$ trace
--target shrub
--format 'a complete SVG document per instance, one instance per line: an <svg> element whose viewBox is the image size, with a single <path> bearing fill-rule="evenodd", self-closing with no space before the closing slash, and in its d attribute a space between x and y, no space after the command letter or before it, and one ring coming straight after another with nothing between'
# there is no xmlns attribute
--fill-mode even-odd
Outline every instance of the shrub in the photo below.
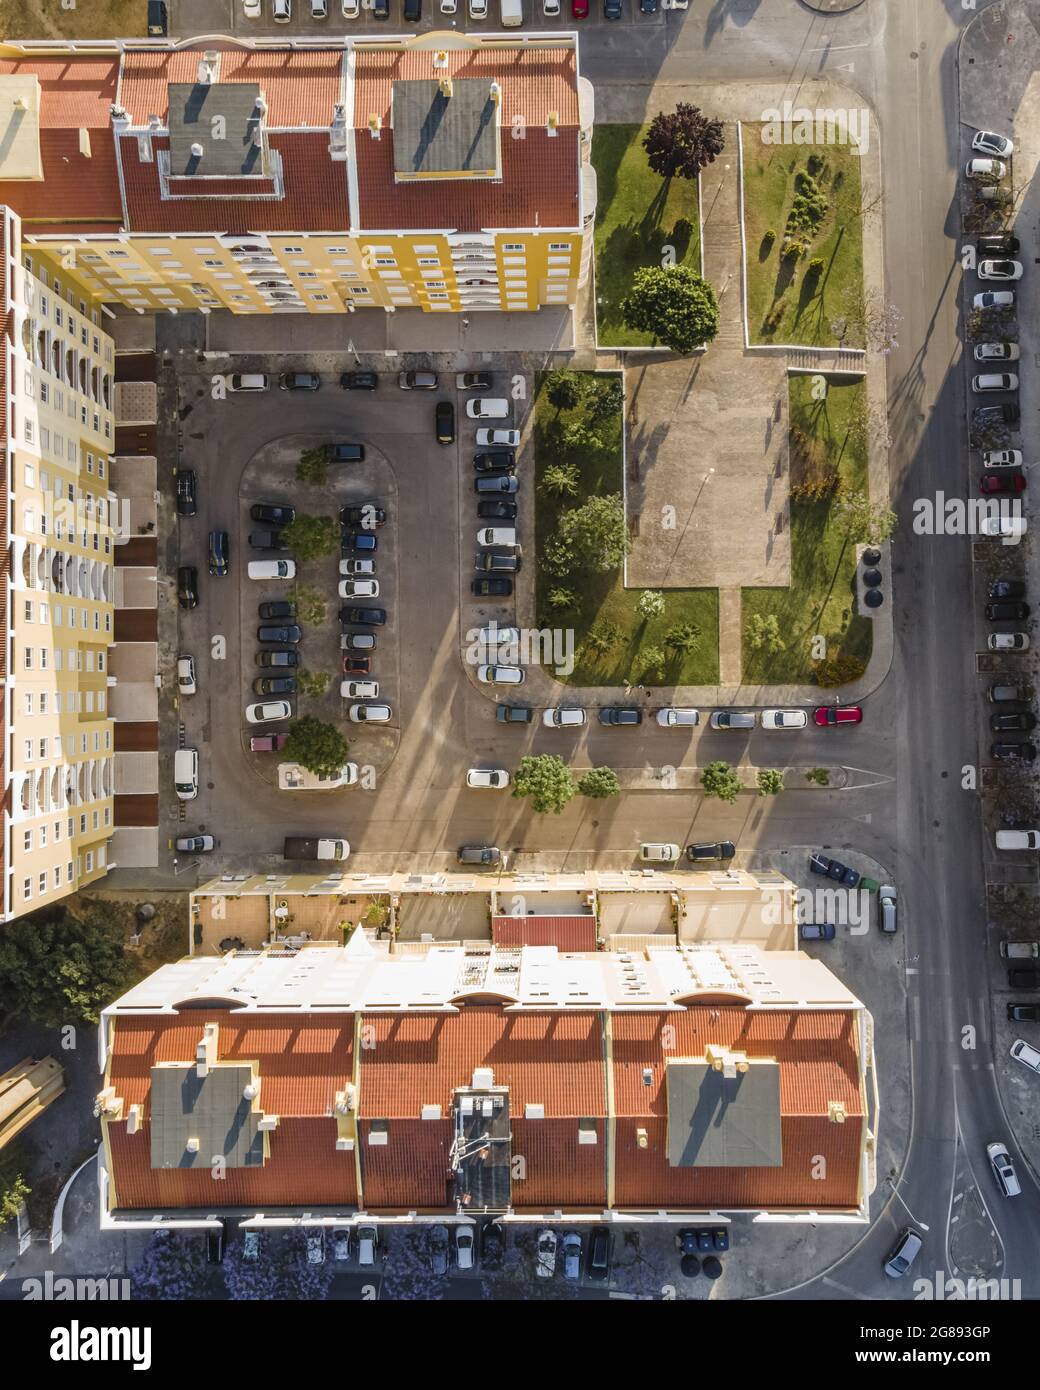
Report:
<svg viewBox="0 0 1040 1390"><path fill-rule="evenodd" d="M776 240L777 234L774 229L769 229L764 233L763 241L767 243L770 248Z"/></svg>
<svg viewBox="0 0 1040 1390"><path fill-rule="evenodd" d="M659 591L648 589L642 591L636 605L639 616L646 622L660 616L664 611L665 603L664 595Z"/></svg>
<svg viewBox="0 0 1040 1390"><path fill-rule="evenodd" d="M732 805L742 788L739 776L728 763L722 760L716 760L709 763L702 771L700 780L705 796L718 798Z"/></svg>
<svg viewBox="0 0 1040 1390"><path fill-rule="evenodd" d="M806 781L825 787L830 784L830 774L828 769L816 767L808 770L805 774Z"/></svg>
<svg viewBox="0 0 1040 1390"><path fill-rule="evenodd" d="M834 688L858 679L864 675L867 664L858 656L840 653L835 657L814 663L813 671L815 683L822 688Z"/></svg>
<svg viewBox="0 0 1040 1390"><path fill-rule="evenodd" d="M317 447L307 449L302 452L296 468L296 479L302 483L320 487L327 483L328 475L329 450L327 444Z"/></svg>
<svg viewBox="0 0 1040 1390"><path fill-rule="evenodd" d="M585 773L578 781L578 789L580 794L590 799L603 799L618 795L620 791L620 785L616 774L613 769L606 767L596 767Z"/></svg>
<svg viewBox="0 0 1040 1390"><path fill-rule="evenodd" d="M321 696L326 692L331 678L329 674L324 672L314 672L307 670L300 670L297 674L297 683L300 693L309 696Z"/></svg>
<svg viewBox="0 0 1040 1390"><path fill-rule="evenodd" d="M760 769L757 774L758 795L762 796L775 795L784 790L784 779L782 771L775 769Z"/></svg>

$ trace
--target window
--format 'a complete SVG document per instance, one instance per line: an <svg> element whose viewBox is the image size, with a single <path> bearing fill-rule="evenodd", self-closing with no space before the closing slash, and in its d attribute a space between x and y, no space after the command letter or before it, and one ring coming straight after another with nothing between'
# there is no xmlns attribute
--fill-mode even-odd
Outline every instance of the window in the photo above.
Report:
<svg viewBox="0 0 1040 1390"><path fill-rule="evenodd" d="M39 828L39 839L40 847L43 848L47 846L47 826L42 824Z"/></svg>
<svg viewBox="0 0 1040 1390"><path fill-rule="evenodd" d="M87 827L87 817L85 813L80 814L80 820L79 829L81 834L85 834Z"/></svg>
<svg viewBox="0 0 1040 1390"><path fill-rule="evenodd" d="M62 871L60 866L54 866L54 885L55 889L59 889L61 886Z"/></svg>
<svg viewBox="0 0 1040 1390"><path fill-rule="evenodd" d="M28 670L33 669L33 649L30 647L25 647L23 654L23 669Z"/></svg>
<svg viewBox="0 0 1040 1390"><path fill-rule="evenodd" d="M24 696L24 712L26 716L33 716L33 692L26 692Z"/></svg>
<svg viewBox="0 0 1040 1390"><path fill-rule="evenodd" d="M46 715L48 712L48 692L40 692L39 697L39 711L41 715Z"/></svg>
<svg viewBox="0 0 1040 1390"><path fill-rule="evenodd" d="M303 248L298 246L287 246L283 248L283 253L290 255L303 255Z"/></svg>
<svg viewBox="0 0 1040 1390"><path fill-rule="evenodd" d="M62 832L62 824L61 820L57 820L54 824L54 837L55 843L61 842Z"/></svg>
<svg viewBox="0 0 1040 1390"><path fill-rule="evenodd" d="M30 463L26 463L24 467L24 482L27 487L35 487L36 483L36 473L35 466Z"/></svg>
<svg viewBox="0 0 1040 1390"><path fill-rule="evenodd" d="M33 622L33 604L32 600L24 600L24 620L27 622Z"/></svg>
<svg viewBox="0 0 1040 1390"><path fill-rule="evenodd" d="M32 879L27 877L23 882L23 900L27 901L32 899Z"/></svg>
<svg viewBox="0 0 1040 1390"><path fill-rule="evenodd" d="M47 892L47 875L45 870L39 874L39 893L42 895Z"/></svg>
<svg viewBox="0 0 1040 1390"><path fill-rule="evenodd" d="M24 742L24 758L26 762L31 762L33 758L33 743L31 739L26 739Z"/></svg>
<svg viewBox="0 0 1040 1390"><path fill-rule="evenodd" d="M39 740L39 755L41 759L46 759L47 756L48 742L45 737Z"/></svg>
<svg viewBox="0 0 1040 1390"><path fill-rule="evenodd" d="M571 251L571 244L567 242L562 243L557 242L555 243L550 243L548 248L550 252L559 251Z"/></svg>
<svg viewBox="0 0 1040 1390"><path fill-rule="evenodd" d="M23 850L27 852L31 851L33 847L33 832L31 829L24 831L23 839Z"/></svg>
<svg viewBox="0 0 1040 1390"><path fill-rule="evenodd" d="M72 884L74 880L74 866L73 861L70 860L67 865L67 883Z"/></svg>
<svg viewBox="0 0 1040 1390"><path fill-rule="evenodd" d="M525 246L523 243L504 243L502 249L504 253L513 252L524 252Z"/></svg>

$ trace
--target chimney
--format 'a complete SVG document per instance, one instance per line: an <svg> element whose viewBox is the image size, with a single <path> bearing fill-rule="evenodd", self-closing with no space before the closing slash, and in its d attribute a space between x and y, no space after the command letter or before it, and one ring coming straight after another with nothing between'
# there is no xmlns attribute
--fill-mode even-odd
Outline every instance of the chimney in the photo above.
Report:
<svg viewBox="0 0 1040 1390"><path fill-rule="evenodd" d="M268 107L265 95L263 92L258 94L255 104L255 108L258 114L261 118L267 113Z"/></svg>
<svg viewBox="0 0 1040 1390"><path fill-rule="evenodd" d="M433 62L434 69L447 69L448 65L448 56L447 52L443 50L435 51Z"/></svg>
<svg viewBox="0 0 1040 1390"><path fill-rule="evenodd" d="M382 118L378 115L373 113L368 116L368 125L371 137L376 140L381 139Z"/></svg>
<svg viewBox="0 0 1040 1390"><path fill-rule="evenodd" d="M439 82L439 90L441 95L446 98L451 98L453 94L453 86L451 77L446 75L441 78Z"/></svg>
<svg viewBox="0 0 1040 1390"><path fill-rule="evenodd" d="M559 116L557 111L550 111L547 117L546 128L548 137L556 137L558 133Z"/></svg>
<svg viewBox="0 0 1040 1390"><path fill-rule="evenodd" d="M847 1117L847 1113L844 1103L839 1101L830 1101L828 1104L828 1118L830 1122L838 1124L844 1124Z"/></svg>
<svg viewBox="0 0 1040 1390"><path fill-rule="evenodd" d="M206 1023L204 1027L203 1035L196 1047L196 1055L197 1073L200 1078L207 1076L210 1068L214 1065L217 1059L217 1047L219 1031L219 1025L215 1023Z"/></svg>
<svg viewBox="0 0 1040 1390"><path fill-rule="evenodd" d="M92 154L89 130L85 128L80 128L78 132L78 149L81 156L90 159Z"/></svg>
<svg viewBox="0 0 1040 1390"><path fill-rule="evenodd" d="M493 81L490 86L489 93L489 98L492 103L497 106L501 104L501 86L497 81Z"/></svg>
<svg viewBox="0 0 1040 1390"><path fill-rule="evenodd" d="M20 96L15 97L12 103L13 109L17 111L28 111L28 105L24 96Z"/></svg>
<svg viewBox="0 0 1040 1390"><path fill-rule="evenodd" d="M194 1136L187 1139L186 1144L186 1151L193 1154L199 1153L200 1147L200 1142L199 1138Z"/></svg>
<svg viewBox="0 0 1040 1390"><path fill-rule="evenodd" d="M335 1109L338 1114L345 1115L352 1113L356 1108L356 1088L353 1083L347 1083L343 1090L335 1093Z"/></svg>
<svg viewBox="0 0 1040 1390"><path fill-rule="evenodd" d="M195 142L190 146L190 152L193 158L198 160L202 158L204 154L204 148L201 143Z"/></svg>
<svg viewBox="0 0 1040 1390"><path fill-rule="evenodd" d="M648 1149L648 1131L644 1128L637 1128L636 1133L637 1148L644 1149Z"/></svg>
<svg viewBox="0 0 1040 1390"><path fill-rule="evenodd" d="M142 1116L142 1108L141 1104L135 1103L129 1107L127 1118L127 1133L132 1134L137 1133L140 1127Z"/></svg>

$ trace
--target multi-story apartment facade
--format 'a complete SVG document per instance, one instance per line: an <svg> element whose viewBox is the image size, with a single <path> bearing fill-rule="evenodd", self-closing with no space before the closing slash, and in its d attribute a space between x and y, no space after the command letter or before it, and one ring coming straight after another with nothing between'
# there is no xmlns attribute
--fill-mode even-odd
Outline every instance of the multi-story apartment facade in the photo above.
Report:
<svg viewBox="0 0 1040 1390"><path fill-rule="evenodd" d="M74 45L7 44L0 49L0 125L8 129L34 115L38 141L14 176L0 157L0 199L22 214L25 239L49 251L92 296L136 310L328 313L417 307L429 312L522 311L574 303L590 267L596 179L591 163L592 86L578 76L577 36L566 34L528 38L440 33L432 36L349 40L323 47L219 39L204 47L145 41Z"/></svg>
<svg viewBox="0 0 1040 1390"><path fill-rule="evenodd" d="M17 216L1 209L4 255L1 397L4 405L4 544L8 559L4 611L4 868L2 913L5 920L47 903L106 874L113 819L113 724L108 707L108 654L113 642L114 546L117 501L109 482L113 435L113 348L98 301L45 254L23 245Z"/></svg>

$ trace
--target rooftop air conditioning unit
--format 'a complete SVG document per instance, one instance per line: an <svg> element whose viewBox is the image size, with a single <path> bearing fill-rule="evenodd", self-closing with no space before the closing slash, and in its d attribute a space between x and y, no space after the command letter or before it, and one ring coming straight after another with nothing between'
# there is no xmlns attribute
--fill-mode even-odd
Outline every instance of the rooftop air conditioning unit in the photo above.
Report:
<svg viewBox="0 0 1040 1390"><path fill-rule="evenodd" d="M473 1089L486 1089L494 1086L494 1078L493 1069L488 1067L479 1067L474 1069L472 1080L472 1085Z"/></svg>

